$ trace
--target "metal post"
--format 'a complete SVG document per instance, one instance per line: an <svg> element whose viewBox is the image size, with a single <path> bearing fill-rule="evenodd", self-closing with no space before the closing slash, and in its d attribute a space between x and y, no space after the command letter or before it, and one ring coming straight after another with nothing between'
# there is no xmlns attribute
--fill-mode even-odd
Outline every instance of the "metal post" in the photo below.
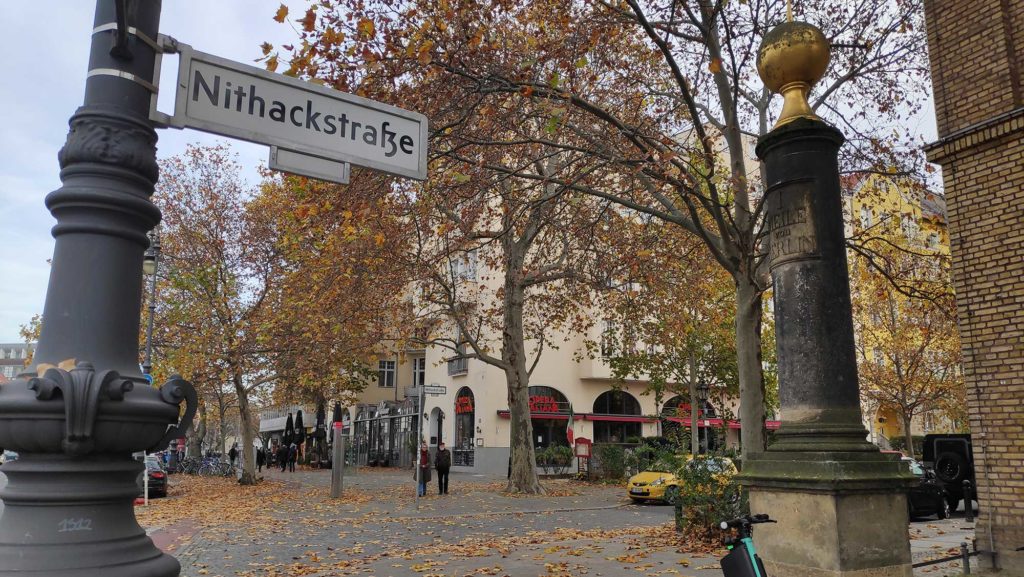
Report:
<svg viewBox="0 0 1024 577"><path fill-rule="evenodd" d="M426 417L424 402L424 395L425 391L423 385L420 385L418 399L419 426L418 437L415 447L414 458L414 480L416 484L416 499L415 503L418 511L420 497L419 493L420 477L420 456L421 446L423 439L423 428Z"/></svg>
<svg viewBox="0 0 1024 577"><path fill-rule="evenodd" d="M971 524L974 520L973 515L973 504L972 485L970 481L965 479L963 482L963 498L965 510L965 521Z"/></svg>
<svg viewBox="0 0 1024 577"><path fill-rule="evenodd" d="M333 461L331 479L331 498L341 498L343 490L343 478L345 462L345 454L344 439L340 425L342 423L336 423L333 429L333 438L332 457Z"/></svg>
<svg viewBox="0 0 1024 577"><path fill-rule="evenodd" d="M960 547L960 551L963 564L963 575L971 575L970 559L967 542L961 542Z"/></svg>
<svg viewBox="0 0 1024 577"><path fill-rule="evenodd" d="M149 501L148 495L149 483L149 476L148 467L146 463L146 458L148 454L144 452L143 462L144 468L143 476L144 494L144 505L148 507Z"/></svg>
<svg viewBox="0 0 1024 577"><path fill-rule="evenodd" d="M151 375L152 365L152 337L156 305L157 274L159 269L160 241L157 229L155 229L149 234L150 242L150 247L147 251L146 258L148 261L151 257L152 265L150 296L148 303L148 313L146 339L145 358L142 368L145 375Z"/></svg>
<svg viewBox="0 0 1024 577"><path fill-rule="evenodd" d="M147 234L160 221L160 212L150 200L157 180L156 133L148 116L152 99L161 1L97 0L83 104L72 117L66 142L59 154L61 187L47 196L46 205L57 222L52 231L55 243L43 313L44 322L33 364L14 381L0 386L0 446L18 451L22 458L3 467L9 484L0 491L0 576L123 577L172 577L180 574L179 562L157 549L135 519L132 504L138 495L137 478L146 467L131 456L134 452L162 450L194 417L197 401L193 387L177 376L158 389L151 386L138 365L143 253L149 245ZM180 401L189 401L180 425L169 430L167 426L178 422Z"/></svg>

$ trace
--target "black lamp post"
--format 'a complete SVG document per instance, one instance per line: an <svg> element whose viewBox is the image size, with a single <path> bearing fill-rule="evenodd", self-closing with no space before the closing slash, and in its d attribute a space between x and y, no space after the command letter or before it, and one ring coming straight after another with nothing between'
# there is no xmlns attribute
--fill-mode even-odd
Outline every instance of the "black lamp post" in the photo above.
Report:
<svg viewBox="0 0 1024 577"><path fill-rule="evenodd" d="M144 254L143 267L143 273L151 278L150 295L148 303L148 314L146 338L145 358L142 367L144 375L151 376L152 364L152 337L156 306L157 275L159 268L159 260L161 249L158 227L149 233L150 246Z"/></svg>
<svg viewBox="0 0 1024 577"><path fill-rule="evenodd" d="M156 134L148 117L161 1L97 0L84 103L72 117L67 142L59 154L62 187L48 195L45 203L58 222L52 230L55 246L35 363L15 380L0 386L0 446L18 451L21 459L3 466L9 483L0 493L4 506L0 518L0 576L122 577L179 575L179 563L156 548L135 520L132 502L140 491L135 481L144 468L131 453L163 449L192 420L196 406L195 390L177 375L160 388L153 388L139 370L138 349L143 252L149 245L146 233L160 221L160 213L150 200L158 172L155 154ZM179 404L189 402L180 426L168 428L179 420Z"/></svg>
<svg viewBox="0 0 1024 577"><path fill-rule="evenodd" d="M699 405L698 412L698 416L699 418L704 411L709 397L709 387L707 383L701 380L696 387ZM708 437L706 427L702 427L697 430L703 430L703 437L702 452L707 452L708 446L707 447Z"/></svg>

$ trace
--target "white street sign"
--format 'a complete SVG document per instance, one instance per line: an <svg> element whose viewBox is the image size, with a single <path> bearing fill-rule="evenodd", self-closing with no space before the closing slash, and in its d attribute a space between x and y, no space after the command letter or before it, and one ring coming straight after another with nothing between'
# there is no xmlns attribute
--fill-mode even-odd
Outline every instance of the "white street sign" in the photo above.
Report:
<svg viewBox="0 0 1024 577"><path fill-rule="evenodd" d="M424 385L423 388L425 394L438 395L442 395L446 394L446 387L441 385L432 384L430 385Z"/></svg>
<svg viewBox="0 0 1024 577"><path fill-rule="evenodd" d="M272 170L281 171L342 184L348 184L350 176L350 163L323 158L307 154L299 153L271 145L268 167Z"/></svg>
<svg viewBox="0 0 1024 577"><path fill-rule="evenodd" d="M427 118L421 114L381 103L194 50L190 46L178 43L180 58L174 116L169 117L153 111L153 119L178 128L188 127L262 144L275 145L293 152L328 160L341 161L419 180L425 180L427 175Z"/></svg>

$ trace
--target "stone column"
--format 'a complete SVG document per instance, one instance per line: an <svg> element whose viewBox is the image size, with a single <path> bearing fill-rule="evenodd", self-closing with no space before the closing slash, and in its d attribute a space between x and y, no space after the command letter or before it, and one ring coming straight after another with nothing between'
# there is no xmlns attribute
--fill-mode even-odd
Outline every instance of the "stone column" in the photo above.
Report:
<svg viewBox="0 0 1024 577"><path fill-rule="evenodd" d="M906 487L911 475L893 455L884 455L869 442L861 418L837 156L844 139L840 132L817 118L805 104L805 94L827 67L827 42L815 27L790 21L767 34L759 58L759 71L769 87L787 96L780 123L759 141L756 151L766 167L766 242L773 284L782 422L774 443L763 453L751 455L744 463L741 481L749 490L751 513L768 513L779 524L755 534L755 542L769 574L790 577L911 577Z"/></svg>

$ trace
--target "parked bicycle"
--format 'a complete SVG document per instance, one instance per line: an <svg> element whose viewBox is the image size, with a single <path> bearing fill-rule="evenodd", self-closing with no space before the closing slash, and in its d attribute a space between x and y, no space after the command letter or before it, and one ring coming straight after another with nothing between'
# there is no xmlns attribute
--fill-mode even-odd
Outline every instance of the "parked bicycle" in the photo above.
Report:
<svg viewBox="0 0 1024 577"><path fill-rule="evenodd" d="M722 530L738 529L736 536L730 535L723 540L730 552L721 561L720 566L725 577L768 577L761 560L758 556L752 539L753 525L761 523L776 523L766 514L757 514L742 517L728 521L723 521L720 526Z"/></svg>

